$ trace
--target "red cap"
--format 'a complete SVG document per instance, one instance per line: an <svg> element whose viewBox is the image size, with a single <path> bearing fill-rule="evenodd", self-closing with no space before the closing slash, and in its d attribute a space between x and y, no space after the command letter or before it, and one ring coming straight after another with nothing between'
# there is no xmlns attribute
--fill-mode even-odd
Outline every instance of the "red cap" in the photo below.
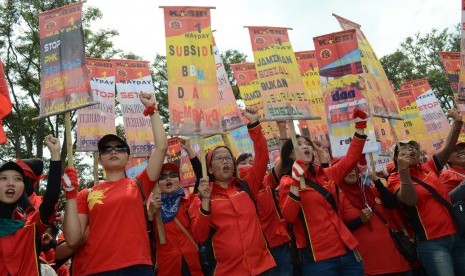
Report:
<svg viewBox="0 0 465 276"><path fill-rule="evenodd" d="M180 171L180 169L178 165L174 163L164 163L162 167L161 172L167 171L171 171L179 173Z"/></svg>

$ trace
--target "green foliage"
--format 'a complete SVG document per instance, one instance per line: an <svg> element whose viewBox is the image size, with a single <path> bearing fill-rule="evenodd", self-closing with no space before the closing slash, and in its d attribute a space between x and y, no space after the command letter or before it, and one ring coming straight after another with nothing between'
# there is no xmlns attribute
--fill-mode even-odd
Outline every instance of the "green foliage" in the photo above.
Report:
<svg viewBox="0 0 465 276"><path fill-rule="evenodd" d="M228 78L232 86L233 91L236 99L241 99L238 86L233 74L233 72L231 68L231 64L241 63L246 61L247 56L244 54L236 50L228 50L222 53L221 54L221 58L224 64L224 67L228 76Z"/></svg>
<svg viewBox="0 0 465 276"><path fill-rule="evenodd" d="M66 5L78 1L63 0L57 1L53 0L0 0L0 57L4 65L9 88L12 95L13 111L3 122L10 142L0 147L0 155L2 160L8 160L16 157L25 158L36 157L43 158L43 140L44 136L51 133L62 141L62 160L64 168L67 154L63 115L50 117L40 120L32 120L39 116L40 82L40 46L38 20L39 13ZM86 55L98 58L112 58L118 54L122 54L122 51L115 48L111 39L119 34L116 30L99 30L94 32L91 28L92 22L102 18L102 13L98 9L91 7L85 8L82 17L86 48ZM88 182L92 178L92 167L88 165L89 153L76 153L74 157L75 161L74 165L78 170L82 178L81 182ZM74 116L75 112L72 112L72 128L75 128L76 121Z"/></svg>
<svg viewBox="0 0 465 276"><path fill-rule="evenodd" d="M447 77L445 73L439 56L439 52L444 51L460 51L460 34L459 25L451 31L447 28L441 31L434 29L429 33L422 35L418 33L412 37L408 37L401 43L400 48L393 53L385 56L380 59L389 80L391 80L395 90L399 89L401 83L412 80L423 78L427 78L441 105L444 110L448 110L453 106L452 99L452 91Z"/></svg>

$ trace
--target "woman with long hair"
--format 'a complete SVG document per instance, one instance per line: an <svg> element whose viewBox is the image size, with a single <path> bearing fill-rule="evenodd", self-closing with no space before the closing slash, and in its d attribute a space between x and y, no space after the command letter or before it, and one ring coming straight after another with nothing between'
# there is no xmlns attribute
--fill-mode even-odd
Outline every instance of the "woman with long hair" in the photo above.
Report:
<svg viewBox="0 0 465 276"><path fill-rule="evenodd" d="M281 159L284 175L281 179L279 188L280 192L280 204L282 213L287 222L292 224L295 233L296 241L302 260L302 275L363 275L363 268L359 254L355 249L358 244L356 239L345 224L360 219L363 214L352 206L338 186L342 180L355 166L362 153L366 138L365 131L367 114L362 111L356 109L353 115L356 120L356 130L347 153L338 163L330 167L314 166L314 146L311 140L303 137L297 137L298 146L296 149L290 139L283 144L281 151ZM302 190L300 186L301 177L305 180L306 186ZM301 156L297 161L296 156Z"/></svg>
<svg viewBox="0 0 465 276"><path fill-rule="evenodd" d="M90 189L84 189L78 193L78 179L77 172L72 168L67 168L63 180L63 187L67 201L63 227L66 243L72 248L76 249L85 244L81 271L81 275L153 275L151 253L144 210L143 199L148 197L159 176L168 146L163 124L156 107L154 94L140 92L140 101L146 108L143 115L150 116L151 125L156 147L152 152L146 168L134 179L126 178L125 169L130 157L130 149L126 141L116 135L110 134L104 136L98 141L99 161L106 173L106 180L97 184ZM87 236L85 235L87 225L89 227ZM139 186L144 194L142 196Z"/></svg>

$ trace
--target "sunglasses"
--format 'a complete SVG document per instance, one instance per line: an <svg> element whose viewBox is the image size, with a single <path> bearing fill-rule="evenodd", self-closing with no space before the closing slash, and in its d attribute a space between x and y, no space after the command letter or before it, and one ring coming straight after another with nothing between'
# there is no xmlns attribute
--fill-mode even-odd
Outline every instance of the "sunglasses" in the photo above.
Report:
<svg viewBox="0 0 465 276"><path fill-rule="evenodd" d="M127 147L123 145L118 145L114 146L105 146L103 150L99 153L102 154L109 154L113 151L115 151L117 153L127 153Z"/></svg>
<svg viewBox="0 0 465 276"><path fill-rule="evenodd" d="M172 173L164 174L160 174L159 178L160 180L164 180L169 178L173 179L174 178L178 178L179 176L179 174L175 172L170 172Z"/></svg>

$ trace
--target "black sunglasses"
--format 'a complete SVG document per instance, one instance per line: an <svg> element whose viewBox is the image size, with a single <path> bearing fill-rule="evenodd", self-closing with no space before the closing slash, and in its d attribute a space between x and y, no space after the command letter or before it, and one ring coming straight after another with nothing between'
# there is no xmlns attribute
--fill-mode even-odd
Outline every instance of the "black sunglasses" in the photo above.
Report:
<svg viewBox="0 0 465 276"><path fill-rule="evenodd" d="M164 173L160 174L159 178L160 180L164 180L169 178L173 179L174 178L179 178L179 173L173 172L169 172L171 173L163 174Z"/></svg>
<svg viewBox="0 0 465 276"><path fill-rule="evenodd" d="M105 146L103 150L99 153L102 154L108 154L112 152L113 151L120 153L127 152L127 147L123 145L118 145L114 146Z"/></svg>

